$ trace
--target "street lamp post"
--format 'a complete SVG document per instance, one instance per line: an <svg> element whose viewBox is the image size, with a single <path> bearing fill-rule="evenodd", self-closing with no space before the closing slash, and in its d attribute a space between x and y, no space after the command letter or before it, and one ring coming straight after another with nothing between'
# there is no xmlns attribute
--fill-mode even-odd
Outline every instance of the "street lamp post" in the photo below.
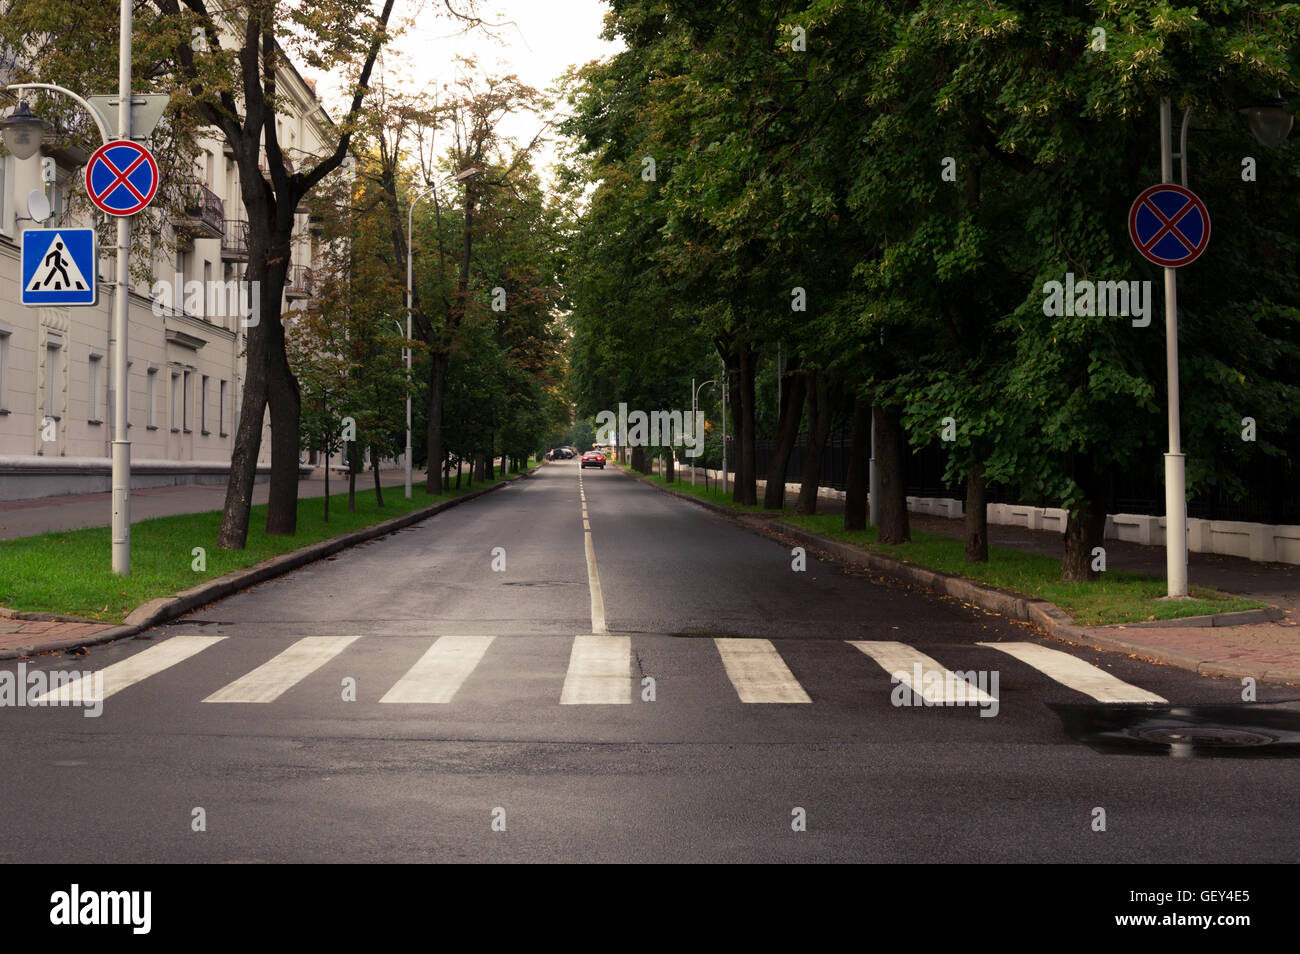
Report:
<svg viewBox="0 0 1300 954"><path fill-rule="evenodd" d="M722 416L722 492L724 497L728 491L727 444L726 410L729 397L729 392L727 384L727 372L724 365L723 379Z"/></svg>
<svg viewBox="0 0 1300 954"><path fill-rule="evenodd" d="M1181 451L1179 375L1178 364L1176 271L1171 267L1164 267L1169 450L1164 456L1166 503L1167 594L1171 599L1188 596L1185 456ZM1160 111L1162 183L1171 183L1173 179L1173 157L1171 153L1171 103L1168 97L1161 99ZM1186 188L1186 141L1188 110L1184 117L1179 157L1181 161L1183 184Z"/></svg>
<svg viewBox="0 0 1300 954"><path fill-rule="evenodd" d="M1188 554L1185 456L1181 448L1179 369L1177 326L1177 288L1175 267L1164 267L1169 452L1165 453L1167 598L1184 598L1188 596ZM1248 117L1252 134L1264 147L1275 148L1286 138L1294 120L1285 110L1286 101L1276 94L1240 111ZM1161 162L1162 184L1173 183L1173 157L1179 158L1181 185L1187 189L1187 140L1191 108L1185 110L1181 128L1179 151L1173 154L1171 147L1172 123L1170 98L1164 97L1160 104Z"/></svg>
<svg viewBox="0 0 1300 954"><path fill-rule="evenodd" d="M129 379L127 373L130 271L129 261L131 228L131 216L117 216L116 287L114 297L113 338L114 433L112 444L112 568L115 575L130 575L130 442L128 432L129 397ZM118 135L121 140L131 140L132 99L131 80L133 16L133 0L120 0Z"/></svg>
<svg viewBox="0 0 1300 954"><path fill-rule="evenodd" d="M696 413L698 405L698 393L706 386L711 386L716 387L716 381L713 379L703 382L697 387L695 385L695 379L692 377L692 386L691 425L693 433L696 423ZM692 464L692 479L691 483L693 487L696 485L696 469L695 462L693 459Z"/></svg>
<svg viewBox="0 0 1300 954"><path fill-rule="evenodd" d="M128 434L129 382L127 377L131 217L117 216L116 274L113 317L110 334L113 398L113 434L111 457L112 523L111 563L113 573L124 576L130 575L130 442ZM131 83L133 11L132 0L120 0L119 42L118 139L132 139L132 100ZM41 127L22 104L5 122L6 144L12 139L29 158L39 149ZM24 83L11 85L7 89L46 89L67 95L89 112L103 140L109 141L108 117L80 95L54 84Z"/></svg>

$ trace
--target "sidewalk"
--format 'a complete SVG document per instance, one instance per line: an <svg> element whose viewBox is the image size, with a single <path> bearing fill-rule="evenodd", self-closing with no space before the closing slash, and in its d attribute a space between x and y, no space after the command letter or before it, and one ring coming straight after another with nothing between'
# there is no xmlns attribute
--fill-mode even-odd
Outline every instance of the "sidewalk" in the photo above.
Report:
<svg viewBox="0 0 1300 954"><path fill-rule="evenodd" d="M1267 674L1268 680L1300 683L1300 566L1281 563L1262 563L1239 557L1191 552L1189 556L1189 583L1255 599L1282 609L1281 619L1232 625L1193 625L1175 620L1122 625L1075 627L1094 645L1193 670L1231 676ZM1012 525L988 524L990 545L1008 547L1061 559L1064 554L1064 535L1054 531L1037 531ZM1165 549L1108 539L1105 546L1107 566L1165 579ZM963 539L964 519L909 512L910 528ZM843 500L819 495L819 513L843 513ZM760 503L765 481L757 481ZM794 501L787 493L787 507Z"/></svg>
<svg viewBox="0 0 1300 954"><path fill-rule="evenodd" d="M110 525L112 496L110 492L72 495L16 501L0 501L0 541L46 533ZM131 494L132 523L158 517L222 510L227 486L223 483L212 485L186 485L133 490ZM317 468L313 476L299 481L299 498L324 497L324 477L322 468ZM396 468L380 471L381 483L385 488L396 486L400 493L404 482L404 470ZM347 476L332 472L330 476L330 495L347 491ZM263 481L254 485L253 500L254 505L266 503L270 482ZM357 492L373 492L373 474L368 471L357 476ZM423 485L424 475L418 471L413 474L413 487Z"/></svg>

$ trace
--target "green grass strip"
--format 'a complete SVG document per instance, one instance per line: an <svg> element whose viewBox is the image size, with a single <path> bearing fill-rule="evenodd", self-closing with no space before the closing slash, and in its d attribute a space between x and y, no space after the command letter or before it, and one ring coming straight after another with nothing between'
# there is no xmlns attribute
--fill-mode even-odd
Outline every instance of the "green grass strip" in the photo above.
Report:
<svg viewBox="0 0 1300 954"><path fill-rule="evenodd" d="M1072 617L1078 625L1103 625L1162 619L1170 619L1258 608L1268 604L1202 587L1190 587L1190 601L1167 601L1158 599L1166 594L1166 582L1161 579L1118 569L1107 569L1097 581L1061 582L1061 560L1002 546L990 546L987 564L966 563L963 539L915 530L911 530L912 542L899 545L878 544L876 527L869 527L862 531L843 531L843 515L786 516L783 521L801 529L868 549L933 570L984 583L1054 603Z"/></svg>

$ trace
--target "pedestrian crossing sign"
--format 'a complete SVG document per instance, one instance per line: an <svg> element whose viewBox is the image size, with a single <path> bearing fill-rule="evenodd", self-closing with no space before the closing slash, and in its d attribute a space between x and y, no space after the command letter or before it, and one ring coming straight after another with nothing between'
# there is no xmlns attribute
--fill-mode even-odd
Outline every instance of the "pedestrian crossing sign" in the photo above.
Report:
<svg viewBox="0 0 1300 954"><path fill-rule="evenodd" d="M30 306L76 306L95 305L97 301L97 267L96 238L94 229L27 229L22 234L21 277L21 303Z"/></svg>

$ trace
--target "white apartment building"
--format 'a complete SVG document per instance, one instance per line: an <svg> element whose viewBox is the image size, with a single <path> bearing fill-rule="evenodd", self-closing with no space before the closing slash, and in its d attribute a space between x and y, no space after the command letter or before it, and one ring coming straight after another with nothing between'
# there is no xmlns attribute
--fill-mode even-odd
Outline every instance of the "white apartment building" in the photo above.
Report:
<svg viewBox="0 0 1300 954"><path fill-rule="evenodd" d="M235 290L246 268L245 219L237 168L220 137L204 136L186 210L149 236L153 279L133 284L129 313L130 430L133 488L226 481L242 391L245 341ZM71 190L84 190L84 156L45 147L27 161L0 152L0 501L110 490L112 419L110 328L114 295L114 248L100 245L98 304L78 307L31 307L20 304L20 233L30 227L86 228L96 223L65 212ZM285 155L296 165L334 145L333 125L309 84L291 66L282 68L278 88L285 103L275 121ZM311 269L319 254L316 227L300 208L284 304L311 296ZM45 190L53 212L39 225L28 218L27 200L33 189ZM56 160L57 182L42 182L41 161L46 154ZM269 473L269 423L266 424L258 474ZM42 98L59 93L41 93L30 100L39 116ZM178 279L189 284L189 295L173 293Z"/></svg>

